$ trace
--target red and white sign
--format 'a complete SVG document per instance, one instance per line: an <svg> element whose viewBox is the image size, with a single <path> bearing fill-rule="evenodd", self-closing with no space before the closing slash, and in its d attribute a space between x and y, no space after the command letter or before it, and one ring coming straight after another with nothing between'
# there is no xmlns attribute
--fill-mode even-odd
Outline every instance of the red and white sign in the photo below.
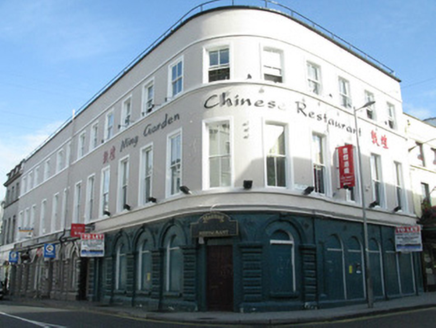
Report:
<svg viewBox="0 0 436 328"><path fill-rule="evenodd" d="M353 153L353 145L346 145L338 148L339 166L340 188L344 188L346 187L351 188L355 186L354 158Z"/></svg>
<svg viewBox="0 0 436 328"><path fill-rule="evenodd" d="M85 233L85 224L72 223L71 226L70 236L73 237L81 237L79 236L83 233Z"/></svg>
<svg viewBox="0 0 436 328"><path fill-rule="evenodd" d="M395 240L396 248L397 252L421 252L422 248L421 227L417 225L415 226L396 227L395 232Z"/></svg>
<svg viewBox="0 0 436 328"><path fill-rule="evenodd" d="M81 254L80 252L81 257L104 257L104 246L105 248L104 239L104 234L94 233L83 233L80 235L81 239Z"/></svg>

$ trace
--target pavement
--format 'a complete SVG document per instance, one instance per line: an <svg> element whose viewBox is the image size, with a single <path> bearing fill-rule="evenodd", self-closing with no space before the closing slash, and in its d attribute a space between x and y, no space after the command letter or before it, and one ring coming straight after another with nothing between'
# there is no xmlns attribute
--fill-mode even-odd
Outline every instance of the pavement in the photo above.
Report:
<svg viewBox="0 0 436 328"><path fill-rule="evenodd" d="M29 306L39 306L69 309L71 310L92 311L145 319L169 323L180 324L185 323L199 326L203 325L230 326L238 325L261 326L272 326L326 322L386 314L410 310L422 309L436 307L436 292L429 292L415 296L411 296L389 300L376 301L371 309L367 303L363 304L323 309L313 309L292 311L247 313L223 312L150 312L138 307L125 307L105 305L98 303L83 301L64 301L45 299L34 299L11 297L5 297L5 302L10 303L18 303Z"/></svg>

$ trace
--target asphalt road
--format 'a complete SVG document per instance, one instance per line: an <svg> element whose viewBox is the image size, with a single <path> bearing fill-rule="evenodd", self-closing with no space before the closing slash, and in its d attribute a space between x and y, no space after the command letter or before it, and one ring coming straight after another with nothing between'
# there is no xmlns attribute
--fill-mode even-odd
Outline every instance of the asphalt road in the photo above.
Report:
<svg viewBox="0 0 436 328"><path fill-rule="evenodd" d="M148 327L152 328L197 327L225 327L230 328L241 327L254 327L249 325L231 325L209 324L203 322L191 323L156 321L143 318L134 318L126 316L89 310L80 311L80 310L45 307L26 306L2 301L0 304L0 328L33 328L37 327L50 328L97 328L101 327L108 328L126 328ZM418 328L436 327L436 306L432 308L413 310L408 310L400 312L343 320L339 320L332 322L322 322L293 325L278 325L275 327L287 327L344 328L410 328Z"/></svg>

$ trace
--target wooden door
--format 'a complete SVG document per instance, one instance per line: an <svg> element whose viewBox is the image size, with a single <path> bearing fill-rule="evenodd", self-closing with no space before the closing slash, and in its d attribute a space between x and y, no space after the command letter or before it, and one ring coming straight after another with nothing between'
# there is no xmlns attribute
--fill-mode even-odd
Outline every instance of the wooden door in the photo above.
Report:
<svg viewBox="0 0 436 328"><path fill-rule="evenodd" d="M209 311L233 311L233 252L232 245L216 245L207 247L207 287L206 291L207 307Z"/></svg>

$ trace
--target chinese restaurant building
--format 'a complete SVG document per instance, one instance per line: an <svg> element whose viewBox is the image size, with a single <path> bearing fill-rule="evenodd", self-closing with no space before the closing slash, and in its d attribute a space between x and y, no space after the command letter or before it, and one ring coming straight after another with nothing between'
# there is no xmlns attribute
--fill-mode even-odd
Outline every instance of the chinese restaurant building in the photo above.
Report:
<svg viewBox="0 0 436 328"><path fill-rule="evenodd" d="M20 174L21 189L17 212L18 241L14 249L22 257L12 269L11 292L16 295L85 300L140 307L150 310L223 310L240 312L297 309L361 303L367 299L365 254L369 256L374 300L416 295L422 290L420 254L395 252L395 227L416 225L408 172L407 140L405 136L399 82L392 72L332 36L328 36L281 5L277 10L246 6L223 6L200 11L179 22L69 121L48 141L26 159ZM79 239L70 235L71 224L84 223L88 232L104 234L104 255L100 257L81 257ZM44 257L46 243L55 245L55 258ZM366 253L364 227L366 223L368 240Z"/></svg>

